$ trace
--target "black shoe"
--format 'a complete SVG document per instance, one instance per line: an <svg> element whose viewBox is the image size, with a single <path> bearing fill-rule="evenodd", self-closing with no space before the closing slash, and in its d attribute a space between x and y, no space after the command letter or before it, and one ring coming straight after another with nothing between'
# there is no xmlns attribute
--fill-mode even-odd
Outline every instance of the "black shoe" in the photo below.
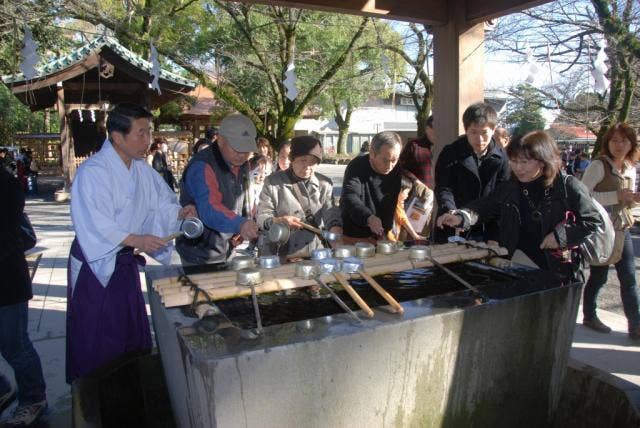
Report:
<svg viewBox="0 0 640 428"><path fill-rule="evenodd" d="M629 337L634 340L640 340L640 325L638 326L636 326L629 329Z"/></svg>
<svg viewBox="0 0 640 428"><path fill-rule="evenodd" d="M17 390L15 389L10 389L7 393L0 395L0 414L8 407L13 403L17 396Z"/></svg>
<svg viewBox="0 0 640 428"><path fill-rule="evenodd" d="M600 321L597 317L594 318L590 320L584 319L583 320L583 324L584 326L599 332L602 333L610 333L612 329Z"/></svg>

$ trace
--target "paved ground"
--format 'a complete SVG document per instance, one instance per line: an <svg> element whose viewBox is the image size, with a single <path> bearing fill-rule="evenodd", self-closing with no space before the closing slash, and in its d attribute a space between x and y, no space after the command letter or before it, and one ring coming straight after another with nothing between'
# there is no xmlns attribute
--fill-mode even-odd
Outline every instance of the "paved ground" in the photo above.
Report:
<svg viewBox="0 0 640 428"><path fill-rule="evenodd" d="M47 385L47 392L50 408L48 420L43 426L71 427L71 399L69 386L64 381L66 288L66 261L73 235L70 220L68 204L53 203L52 194L48 193L43 197L30 197L27 202L27 209L39 238L37 249L42 252L43 256L34 278L34 297L29 306L29 333L41 358ZM601 318L615 330L609 335L599 334L586 329L578 324L575 331L572 357L640 385L640 347L628 339L626 332L626 321L621 313L616 274L611 274L607 285L600 298L600 307L606 307L609 311L601 311ZM341 184L341 174L345 166L323 165L322 171L334 178L335 184ZM59 179L44 179L41 185L43 193L58 187ZM12 373L0 358L0 371L8 374ZM640 254L639 241L635 240L636 255ZM640 268L640 259L636 264Z"/></svg>

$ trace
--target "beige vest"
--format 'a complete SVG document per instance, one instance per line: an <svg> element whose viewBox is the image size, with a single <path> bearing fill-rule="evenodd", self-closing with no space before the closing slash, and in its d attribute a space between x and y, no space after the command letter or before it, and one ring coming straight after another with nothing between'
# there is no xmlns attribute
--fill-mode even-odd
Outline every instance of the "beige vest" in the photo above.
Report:
<svg viewBox="0 0 640 428"><path fill-rule="evenodd" d="M625 182L625 178L620 175L616 170L615 172L611 161L607 156L602 156L597 159L602 162L604 171L604 178L592 189L597 192L617 192L629 187ZM619 203L608 208L612 211L610 215L616 229L619 230L629 227L633 224L632 217L630 210L630 204L623 204Z"/></svg>

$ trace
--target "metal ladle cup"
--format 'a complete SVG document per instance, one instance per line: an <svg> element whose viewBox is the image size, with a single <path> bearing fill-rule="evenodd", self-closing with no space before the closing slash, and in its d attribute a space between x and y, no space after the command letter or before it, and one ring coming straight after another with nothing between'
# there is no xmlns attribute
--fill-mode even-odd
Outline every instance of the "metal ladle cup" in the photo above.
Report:
<svg viewBox="0 0 640 428"><path fill-rule="evenodd" d="M197 238L201 236L204 230L204 226L202 222L199 218L191 217L192 218L187 218L182 222L181 229L182 233L185 237L189 239L193 239Z"/></svg>
<svg viewBox="0 0 640 428"><path fill-rule="evenodd" d="M168 236L162 239L166 241L170 241L181 236L184 236L188 239L193 239L197 238L201 236L204 230L204 226L201 220L195 217L191 217L183 220L183 221L180 227L180 231Z"/></svg>
<svg viewBox="0 0 640 428"><path fill-rule="evenodd" d="M273 223L270 227L267 234L269 241L275 244L284 244L288 242L291 232L289 226L285 223Z"/></svg>

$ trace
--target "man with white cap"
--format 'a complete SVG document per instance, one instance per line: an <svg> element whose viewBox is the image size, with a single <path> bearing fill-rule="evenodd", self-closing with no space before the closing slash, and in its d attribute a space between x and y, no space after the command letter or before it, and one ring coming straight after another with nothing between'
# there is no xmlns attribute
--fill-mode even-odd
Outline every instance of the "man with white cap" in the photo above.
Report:
<svg viewBox="0 0 640 428"><path fill-rule="evenodd" d="M204 234L197 239L178 238L176 248L181 257L184 266L225 263L240 239L251 240L257 238L258 227L247 211L249 166L248 161L254 152L258 151L256 143L256 128L250 119L240 114L231 114L221 121L217 142L195 154L184 171L181 186L180 203L184 206L194 203L205 228Z"/></svg>

